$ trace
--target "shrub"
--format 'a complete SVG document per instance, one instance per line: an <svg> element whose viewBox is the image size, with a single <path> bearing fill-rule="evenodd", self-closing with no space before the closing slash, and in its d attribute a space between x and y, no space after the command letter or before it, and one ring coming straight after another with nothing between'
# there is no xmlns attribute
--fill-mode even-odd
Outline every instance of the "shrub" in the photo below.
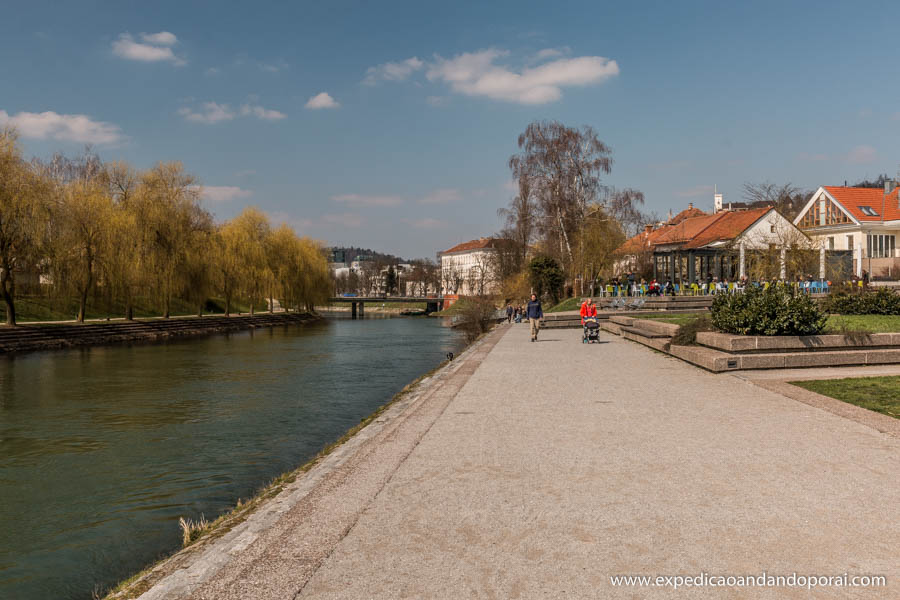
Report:
<svg viewBox="0 0 900 600"><path fill-rule="evenodd" d="M529 264L529 272L532 287L539 298L548 296L553 305L558 304L565 277L563 270L553 258L545 256L536 256Z"/></svg>
<svg viewBox="0 0 900 600"><path fill-rule="evenodd" d="M842 292L829 296L823 305L826 312L838 314L866 314L889 315L900 315L900 295L887 288L882 288L875 292L847 294Z"/></svg>
<svg viewBox="0 0 900 600"><path fill-rule="evenodd" d="M716 295L710 310L712 323L718 330L728 333L746 335L811 335L819 333L825 326L827 316L809 296L795 293L793 289L782 286L773 286L765 290L751 286L744 293Z"/></svg>
<svg viewBox="0 0 900 600"><path fill-rule="evenodd" d="M461 305L458 315L458 326L465 334L469 342L473 341L480 335L489 331L493 325L496 313L496 307L491 299L483 297L471 297L457 303Z"/></svg>
<svg viewBox="0 0 900 600"><path fill-rule="evenodd" d="M703 314L681 325L672 340L672 345L692 345L696 343L696 336L698 332L709 331L713 330L713 326L709 315Z"/></svg>

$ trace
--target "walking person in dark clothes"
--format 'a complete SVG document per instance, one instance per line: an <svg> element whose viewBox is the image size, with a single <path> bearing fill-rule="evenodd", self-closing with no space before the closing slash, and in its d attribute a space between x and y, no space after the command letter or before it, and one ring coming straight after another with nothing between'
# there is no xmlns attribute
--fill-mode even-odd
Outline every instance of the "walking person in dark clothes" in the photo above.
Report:
<svg viewBox="0 0 900 600"><path fill-rule="evenodd" d="M531 340L532 342L536 341L538 332L540 328L540 321L543 317L542 305L535 294L532 294L526 309L526 313L531 325Z"/></svg>
<svg viewBox="0 0 900 600"><path fill-rule="evenodd" d="M508 323L511 323L513 318L513 309L512 305L508 303L506 309L506 314Z"/></svg>

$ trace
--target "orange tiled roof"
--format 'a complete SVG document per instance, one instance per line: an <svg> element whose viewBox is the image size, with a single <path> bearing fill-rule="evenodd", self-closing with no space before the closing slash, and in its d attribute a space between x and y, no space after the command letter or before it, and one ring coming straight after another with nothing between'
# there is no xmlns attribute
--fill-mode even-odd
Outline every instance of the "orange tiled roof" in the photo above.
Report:
<svg viewBox="0 0 900 600"><path fill-rule="evenodd" d="M656 244L656 240L667 232L669 226L663 226L658 228L654 229L649 232L643 231L624 242L620 247L616 249L615 253L622 255L635 254L647 250Z"/></svg>
<svg viewBox="0 0 900 600"><path fill-rule="evenodd" d="M473 240L459 244L443 252L443 254L475 250L479 249L494 248L494 238L481 238L477 240Z"/></svg>
<svg viewBox="0 0 900 600"><path fill-rule="evenodd" d="M616 254L623 255L632 254L662 245L680 245L684 248L700 248L718 241L724 241L736 238L773 208L766 207L743 211L725 211L710 215L701 211L699 216L685 218L674 224L667 224L677 221L675 217L665 225L650 232L642 232L626 241L616 250Z"/></svg>
<svg viewBox="0 0 900 600"><path fill-rule="evenodd" d="M708 215L705 212L695 207L690 207L684 210L679 213L674 217L667 222L668 224L673 225L680 223L686 219L701 216Z"/></svg>
<svg viewBox="0 0 900 600"><path fill-rule="evenodd" d="M665 235L660 237L657 242L659 244L678 244L692 239L698 235L713 223L723 218L727 213L722 212L712 215L705 215L686 219L669 227Z"/></svg>
<svg viewBox="0 0 900 600"><path fill-rule="evenodd" d="M884 212L884 220L900 220L900 205L898 205L898 188L886 196L882 188L867 188L832 186L824 186L825 190L858 221L882 221L882 212ZM878 216L865 215L859 207L868 206L878 213Z"/></svg>
<svg viewBox="0 0 900 600"><path fill-rule="evenodd" d="M718 241L734 240L773 208L765 207L743 211L718 213L723 217L713 222L706 228L690 240L684 247L688 248L700 248Z"/></svg>

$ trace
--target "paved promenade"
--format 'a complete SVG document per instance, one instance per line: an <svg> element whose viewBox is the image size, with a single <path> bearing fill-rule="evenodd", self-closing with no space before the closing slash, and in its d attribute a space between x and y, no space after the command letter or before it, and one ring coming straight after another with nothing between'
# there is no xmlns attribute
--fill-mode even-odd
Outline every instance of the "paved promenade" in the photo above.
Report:
<svg viewBox="0 0 900 600"><path fill-rule="evenodd" d="M900 438L802 402L795 401L731 375L713 375L629 341L603 334L603 344L581 345L579 330L542 330L538 344L528 343L528 325L501 326L421 395L393 411L289 491L275 513L261 514L210 548L204 561L179 571L146 594L145 598L669 598L900 598ZM888 588L719 588L614 587L609 578L616 575L758 575L764 572L774 575L878 574L887 576Z"/></svg>

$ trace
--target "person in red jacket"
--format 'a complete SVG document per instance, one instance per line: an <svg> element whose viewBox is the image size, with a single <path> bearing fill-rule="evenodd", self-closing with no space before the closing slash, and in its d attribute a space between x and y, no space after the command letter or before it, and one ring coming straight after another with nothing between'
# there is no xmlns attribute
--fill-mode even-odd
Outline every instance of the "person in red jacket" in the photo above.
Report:
<svg viewBox="0 0 900 600"><path fill-rule="evenodd" d="M581 319L581 323L583 326L586 317L597 317L597 311L596 306L593 302L592 298L588 298L585 302L582 303L580 311Z"/></svg>

